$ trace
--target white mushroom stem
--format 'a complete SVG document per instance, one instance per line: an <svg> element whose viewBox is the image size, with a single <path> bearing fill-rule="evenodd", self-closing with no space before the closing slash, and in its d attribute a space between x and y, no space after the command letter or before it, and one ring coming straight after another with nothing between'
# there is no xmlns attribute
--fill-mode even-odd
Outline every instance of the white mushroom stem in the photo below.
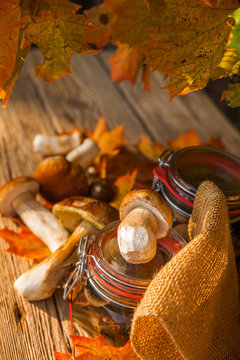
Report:
<svg viewBox="0 0 240 360"><path fill-rule="evenodd" d="M140 207L131 211L124 219L120 224L118 228L118 243L121 254L125 260L133 264L144 263L148 262L156 255L157 245L156 235L158 226L156 217L150 210L142 207Z"/></svg>
<svg viewBox="0 0 240 360"><path fill-rule="evenodd" d="M64 228L58 221L56 217L40 203L36 201L34 195L30 192L25 192L17 197L12 203L13 207L23 221L35 235L39 237L49 248L52 253L63 244L69 236L67 231Z"/></svg>
<svg viewBox="0 0 240 360"><path fill-rule="evenodd" d="M95 141L89 138L88 138L84 140L82 144L78 146L66 155L66 159L71 162L79 164L83 169L85 169L90 165L92 164L95 158L98 154L99 152L99 148Z"/></svg>
<svg viewBox="0 0 240 360"><path fill-rule="evenodd" d="M81 141L81 137L79 133L80 132L75 131L70 135L61 135L53 136L43 135L39 134L34 137L33 142L33 151L37 153L39 153L44 156L49 155L63 155L67 153L79 145Z"/></svg>
<svg viewBox="0 0 240 360"><path fill-rule="evenodd" d="M47 298L51 296L61 281L70 270L70 260L78 245L80 238L96 231L96 228L87 221L83 220L78 226L72 234L62 246L47 258L22 275L15 281L14 286L18 293L29 301L39 300Z"/></svg>

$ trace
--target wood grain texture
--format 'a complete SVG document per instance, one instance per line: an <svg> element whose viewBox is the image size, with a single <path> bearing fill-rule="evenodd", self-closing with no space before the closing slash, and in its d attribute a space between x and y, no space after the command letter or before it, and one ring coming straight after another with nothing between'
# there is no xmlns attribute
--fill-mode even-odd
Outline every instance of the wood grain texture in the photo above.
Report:
<svg viewBox="0 0 240 360"><path fill-rule="evenodd" d="M162 74L154 73L152 77L152 89L151 93L144 92L140 83L133 88L126 82L119 85L111 81L109 75L109 67L105 59L111 55L107 52L96 56L75 56L72 61L73 71L73 77L68 76L51 84L46 83L42 79L33 77L33 64L41 62L41 56L37 50L33 50L25 65L8 106L7 110L0 112L0 185L4 184L8 179L21 175L32 175L34 169L41 157L32 153L32 139L37 133L56 134L64 129L69 130L75 127L82 127L89 130L93 129L99 117L105 114L109 128L124 123L126 139L132 143L138 143L141 133L147 134L151 139L166 144L168 139L175 138L180 132L187 131L191 126L195 129L203 141L207 141L210 136L220 136L227 147L235 154L240 154L240 135L228 122L215 106L203 92L198 92L182 97L178 97L169 103L167 92L161 89L164 85ZM13 281L32 265L21 258L5 252L7 246L4 240L0 239L0 302L1 306L0 325L0 360L14 359L21 360L54 360L53 350L64 352L70 352L70 328L67 302L63 302L61 291L56 292L49 300L30 303L19 297L13 289ZM1 219L0 227L7 223L12 229L15 225L9 220ZM80 334L82 329L76 329Z"/></svg>

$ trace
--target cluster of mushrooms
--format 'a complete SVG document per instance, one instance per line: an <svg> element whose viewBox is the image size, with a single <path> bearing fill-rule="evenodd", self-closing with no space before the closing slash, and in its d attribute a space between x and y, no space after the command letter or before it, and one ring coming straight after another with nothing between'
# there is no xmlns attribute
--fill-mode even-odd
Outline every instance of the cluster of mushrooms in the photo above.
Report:
<svg viewBox="0 0 240 360"><path fill-rule="evenodd" d="M57 287L71 270L73 265L76 261L77 249L81 236L93 235L110 223L120 218L121 222L118 229L118 243L120 251L125 260L134 264L149 262L155 256L157 247L157 239L166 236L172 227L172 215L170 209L159 194L147 189L133 190L126 195L121 204L119 212L106 202L87 196L88 187L86 174L86 170L93 162L99 151L97 144L94 140L87 138L82 143L78 131L68 135L51 136L38 135L34 138L33 145L34 151L40 153L44 156L49 155L38 166L34 173L34 177L21 176L6 183L0 190L0 213L7 217L19 216L29 229L45 243L51 251L51 255L43 261L34 266L15 281L14 286L18 293L28 300L40 300L50 297ZM51 211L46 208L35 198L38 193L48 200L54 203Z"/></svg>

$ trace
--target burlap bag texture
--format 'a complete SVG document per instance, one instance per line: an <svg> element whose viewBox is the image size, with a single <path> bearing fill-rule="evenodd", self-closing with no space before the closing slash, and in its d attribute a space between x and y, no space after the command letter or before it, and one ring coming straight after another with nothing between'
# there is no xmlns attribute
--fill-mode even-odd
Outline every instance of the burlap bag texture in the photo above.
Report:
<svg viewBox="0 0 240 360"><path fill-rule="evenodd" d="M131 342L136 352L141 359L154 360L158 359L222 360L240 359L240 332L239 309L239 295L238 280L234 254L231 238L226 202L223 193L211 182L207 181L201 184L197 192L193 211L188 227L191 241L157 273L146 292L144 297L134 314L131 330Z"/></svg>

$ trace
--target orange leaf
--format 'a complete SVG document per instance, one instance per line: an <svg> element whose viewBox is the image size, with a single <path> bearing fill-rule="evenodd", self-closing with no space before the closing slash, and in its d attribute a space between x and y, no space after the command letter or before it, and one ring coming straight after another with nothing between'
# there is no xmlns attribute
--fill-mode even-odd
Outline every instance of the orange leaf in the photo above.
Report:
<svg viewBox="0 0 240 360"><path fill-rule="evenodd" d="M56 360L73 360L73 357L72 359L71 355L61 353L54 351L55 357Z"/></svg>
<svg viewBox="0 0 240 360"><path fill-rule="evenodd" d="M105 359L112 360L135 360L139 359L135 353L131 345L130 341L127 342L124 347L116 348L108 344L100 334L97 338L93 339L82 336L73 336L73 340L77 348L79 354L76 358L76 360L107 360Z"/></svg>
<svg viewBox="0 0 240 360"><path fill-rule="evenodd" d="M144 57L143 53L140 47L130 48L129 44L121 44L120 42L116 42L118 48L115 54L107 61L112 65L111 76L112 80L115 81L120 82L124 80L129 80L133 86L135 84L139 70L142 64Z"/></svg>
<svg viewBox="0 0 240 360"><path fill-rule="evenodd" d="M179 135L176 140L170 140L168 141L170 149L174 151L176 151L188 146L193 146L202 145L202 143L196 132L192 129L191 128L188 132L179 134Z"/></svg>
<svg viewBox="0 0 240 360"><path fill-rule="evenodd" d="M227 149L219 137L211 137L208 141L207 145L212 147L215 148L222 150L225 150L226 152Z"/></svg>
<svg viewBox="0 0 240 360"><path fill-rule="evenodd" d="M141 136L141 141L138 145L138 150L146 157L152 160L153 161L157 162L160 155L160 154L167 148L162 145L155 142L156 143L151 143L150 139L145 135L143 133Z"/></svg>
<svg viewBox="0 0 240 360"><path fill-rule="evenodd" d="M96 141L97 143L98 141L104 132L105 133L107 131L106 126L106 120L105 116L102 116L98 121L98 122L95 128L93 133L91 135L92 139Z"/></svg>
<svg viewBox="0 0 240 360"><path fill-rule="evenodd" d="M119 209L120 204L124 196L133 188L137 174L137 169L136 169L131 173L133 174L128 173L120 177L115 181L114 185L116 189L116 193L114 198L112 202L111 203L112 206L118 209Z"/></svg>
<svg viewBox="0 0 240 360"><path fill-rule="evenodd" d="M13 231L6 228L0 230L0 236L8 242L9 246L6 251L13 253L16 255L22 256L29 260L30 259L36 260L38 263L50 255L50 251L46 245L37 237L26 227L22 225L20 225L21 230L18 232Z"/></svg>

